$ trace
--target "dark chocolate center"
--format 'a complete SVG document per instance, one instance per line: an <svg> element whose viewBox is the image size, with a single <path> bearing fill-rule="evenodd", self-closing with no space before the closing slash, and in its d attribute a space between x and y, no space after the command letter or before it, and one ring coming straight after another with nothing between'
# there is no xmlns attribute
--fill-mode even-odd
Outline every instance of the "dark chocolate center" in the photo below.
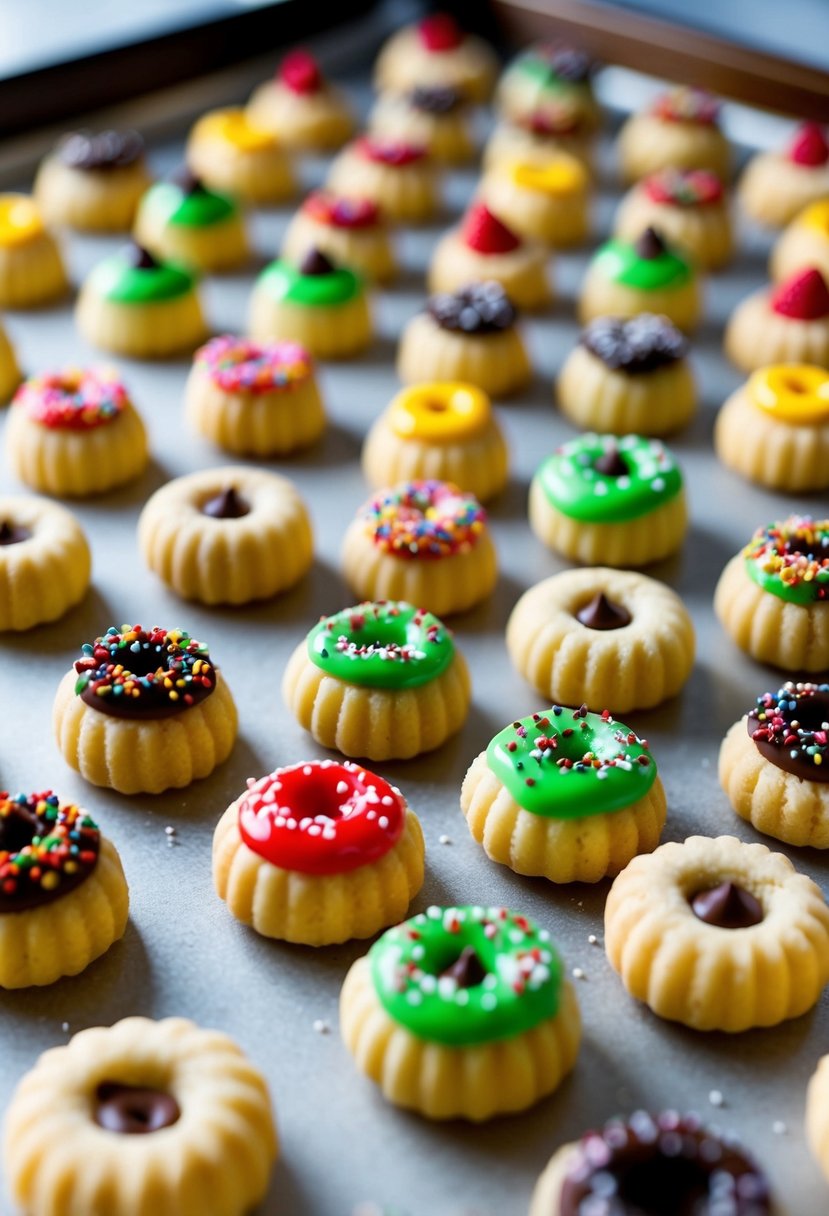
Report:
<svg viewBox="0 0 829 1216"><path fill-rule="evenodd" d="M465 946L455 961L441 972L441 977L447 977L455 979L459 987L466 989L480 985L489 973L481 962L473 946Z"/></svg>
<svg viewBox="0 0 829 1216"><path fill-rule="evenodd" d="M0 522L0 546L8 546L20 543L30 538L31 534L30 530L22 526L4 520Z"/></svg>
<svg viewBox="0 0 829 1216"><path fill-rule="evenodd" d="M320 250L316 248L311 248L303 259L300 266L300 270L303 275L316 277L323 276L333 273L335 268L331 260Z"/></svg>
<svg viewBox="0 0 829 1216"><path fill-rule="evenodd" d="M515 308L501 284L493 280L471 284L453 293L442 293L431 296L427 304L427 312L442 329L470 335L493 333L504 331L514 324L517 314Z"/></svg>
<svg viewBox="0 0 829 1216"><path fill-rule="evenodd" d="M179 186L184 194L188 196L205 190L202 180L186 166L178 170L173 177L174 182Z"/></svg>
<svg viewBox="0 0 829 1216"><path fill-rule="evenodd" d="M707 924L724 929L738 929L751 927L762 922L764 918L762 905L751 893L732 881L726 881L714 887L700 891L691 898L690 903L695 916Z"/></svg>
<svg viewBox="0 0 829 1216"><path fill-rule="evenodd" d="M793 710L767 709L765 714L783 722L772 732L768 721L762 722L755 716L757 711L748 715L746 722L748 733L763 757L780 769L808 782L829 783L829 763L816 764L808 748L817 746L825 753L826 740L829 735L829 692L817 690L808 695L791 693L796 705ZM772 739L766 737L771 733Z"/></svg>
<svg viewBox="0 0 829 1216"><path fill-rule="evenodd" d="M135 242L126 249L125 254L125 259L127 263L136 269L149 270L158 268L159 264L155 258L147 249Z"/></svg>
<svg viewBox="0 0 829 1216"><path fill-rule="evenodd" d="M630 471L628 466L615 446L610 446L603 455L594 461L593 467L597 472L609 477L618 478L629 475Z"/></svg>
<svg viewBox="0 0 829 1216"><path fill-rule="evenodd" d="M201 508L201 513L216 519L237 519L245 516L250 513L250 507L247 501L238 493L234 487L230 486L218 493L203 504Z"/></svg>
<svg viewBox="0 0 829 1216"><path fill-rule="evenodd" d="M666 247L661 235L652 227L647 227L636 241L634 247L638 257L644 260L655 260L665 253Z"/></svg>
<svg viewBox="0 0 829 1216"><path fill-rule="evenodd" d="M107 1081L98 1086L95 1097L95 1122L107 1131L122 1135L147 1134L159 1131L176 1123L180 1117L181 1111L175 1099L164 1091Z"/></svg>
<svg viewBox="0 0 829 1216"><path fill-rule="evenodd" d="M0 817L0 851L15 853L31 843L34 837L41 833L43 826L39 818L26 807L21 805L14 805L5 816Z"/></svg>
<svg viewBox="0 0 829 1216"><path fill-rule="evenodd" d="M461 101L461 97L457 90L448 86L436 87L416 86L409 95L409 100L412 107L422 112L437 115L449 114L459 107Z"/></svg>
<svg viewBox="0 0 829 1216"><path fill-rule="evenodd" d="M621 605L608 599L602 591L594 596L592 600L577 612L576 619L587 628L604 631L622 628L631 622L633 616Z"/></svg>

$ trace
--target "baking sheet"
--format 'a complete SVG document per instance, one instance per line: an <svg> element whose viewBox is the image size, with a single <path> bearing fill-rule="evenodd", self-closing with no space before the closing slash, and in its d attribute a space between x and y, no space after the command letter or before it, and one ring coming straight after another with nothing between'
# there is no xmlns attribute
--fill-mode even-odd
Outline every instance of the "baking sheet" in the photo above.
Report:
<svg viewBox="0 0 829 1216"><path fill-rule="evenodd" d="M560 255L554 267L559 299L553 314L524 323L537 373L532 389L497 409L513 454L510 487L490 510L501 566L500 584L489 602L451 623L472 670L475 698L465 729L438 752L410 762L374 766L401 788L424 825L428 878L411 911L448 902L503 902L527 912L550 928L569 969L577 968L585 1035L576 1069L556 1094L526 1114L477 1127L435 1124L391 1108L356 1070L337 1033L337 999L344 972L366 943L315 951L264 940L234 921L212 890L209 847L215 822L249 777L323 752L298 726L281 702L280 679L290 651L317 618L354 602L339 574L339 549L346 523L368 493L359 468L361 437L398 388L392 364L400 328L423 301L423 274L434 240L468 200L476 174L451 173L442 221L399 240L406 271L400 284L374 298L378 337L365 358L319 369L331 424L321 445L296 459L267 465L295 480L311 510L316 536L315 567L300 587L273 602L234 611L183 604L143 568L134 537L138 512L149 494L172 476L233 462L183 427L182 396L189 360L156 365L117 361L149 428L154 460L140 482L73 507L89 535L94 556L93 586L83 603L60 623L0 639L0 786L14 790L50 787L87 807L121 852L131 891L131 920L124 940L81 976L41 991L0 994L0 1111L39 1053L88 1025L111 1023L128 1014L188 1016L233 1035L264 1071L275 1101L283 1149L262 1214L273 1216L349 1216L356 1210L424 1216L522 1216L536 1178L554 1148L608 1117L638 1107L695 1109L715 1125L738 1132L766 1164L778 1196L791 1216L817 1216L827 1210L828 1190L806 1148L802 1129L806 1082L829 1042L829 1004L779 1029L736 1036L703 1035L660 1021L626 995L602 950L602 911L608 885L555 887L491 864L469 836L457 802L467 764L505 722L539 708L538 698L509 664L502 635L510 609L526 587L566 566L531 534L526 519L527 484L541 457L575 432L552 407L551 381L578 333L572 307L588 254ZM666 790L670 812L663 840L730 832L746 840L764 839L733 815L715 777L718 745L728 726L780 678L739 653L717 624L710 604L718 574L759 523L794 509L826 510L824 501L773 496L743 483L717 464L710 440L716 408L741 379L718 352L722 325L737 299L764 280L767 241L747 231L740 261L706 286L706 317L692 356L701 382L702 406L694 424L671 443L686 473L693 522L682 553L650 570L681 593L696 623L699 653L693 675L680 698L650 713L624 715L632 728L649 737ZM84 641L123 621L184 627L208 644L238 702L241 733L230 760L207 780L161 797L128 798L89 786L63 762L51 735L53 691ZM7 319L26 370L102 359L76 335L69 306ZM244 330L252 271L207 281L203 292L215 330ZM251 230L263 261L274 255L292 208L254 215ZM75 282L118 241L73 237L66 243ZM816 852L780 847L829 891L827 864ZM595 210L594 240L606 236L615 200L606 175ZM180 144L153 148L152 161L160 174L179 162ZM312 159L302 167L306 186L321 181L326 164ZM0 491L19 490L3 461ZM354 98L365 109L368 90L357 83Z"/></svg>

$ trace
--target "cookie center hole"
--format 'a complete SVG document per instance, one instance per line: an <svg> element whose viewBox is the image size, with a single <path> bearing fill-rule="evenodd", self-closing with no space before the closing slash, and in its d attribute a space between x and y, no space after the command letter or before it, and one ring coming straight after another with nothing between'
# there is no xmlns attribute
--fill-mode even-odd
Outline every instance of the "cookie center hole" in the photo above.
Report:
<svg viewBox="0 0 829 1216"><path fill-rule="evenodd" d="M0 817L0 851L15 853L32 843L35 836L39 835L41 830L39 820L27 808L20 806L13 806L8 813Z"/></svg>
<svg viewBox="0 0 829 1216"><path fill-rule="evenodd" d="M250 513L250 506L247 501L232 485L223 489L203 503L200 509L203 514L218 519L240 519Z"/></svg>
<svg viewBox="0 0 829 1216"><path fill-rule="evenodd" d="M798 729L810 734L819 731L829 730L829 694L822 694L818 693L810 697L804 697L800 700L790 723L791 728L794 732Z"/></svg>
<svg viewBox="0 0 829 1216"><path fill-rule="evenodd" d="M709 1173L698 1163L679 1157L666 1157L661 1154L630 1166L621 1176L615 1174L616 1190L608 1193L608 1199L612 1195L620 1201L619 1211L636 1212L638 1216L688 1216L707 1209L706 1200L710 1199ZM610 1204L607 1211L613 1210ZM603 1196L608 1192L600 1191Z"/></svg>
<svg viewBox="0 0 829 1216"><path fill-rule="evenodd" d="M30 530L22 526L6 520L0 521L0 546L6 546L20 543L30 538L31 534Z"/></svg>
<svg viewBox="0 0 829 1216"><path fill-rule="evenodd" d="M446 413L447 408L446 402L436 398L427 398L424 402L424 407L427 411L438 414Z"/></svg>
<svg viewBox="0 0 829 1216"><path fill-rule="evenodd" d="M149 1134L171 1126L177 1122L181 1114L178 1104L172 1095L161 1089L128 1085L113 1081L105 1081L98 1085L95 1096L95 1123L106 1130L120 1135Z"/></svg>
<svg viewBox="0 0 829 1216"><path fill-rule="evenodd" d="M443 968L440 973L441 978L451 978L455 980L460 988L468 989L480 985L489 973L482 963L473 946L469 945L464 947L454 961Z"/></svg>

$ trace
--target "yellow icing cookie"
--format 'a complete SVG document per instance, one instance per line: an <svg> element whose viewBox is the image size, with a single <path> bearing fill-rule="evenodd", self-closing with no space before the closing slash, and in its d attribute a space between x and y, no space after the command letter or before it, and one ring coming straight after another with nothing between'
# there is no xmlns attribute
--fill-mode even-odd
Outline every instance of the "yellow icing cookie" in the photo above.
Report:
<svg viewBox="0 0 829 1216"><path fill-rule="evenodd" d="M778 364L756 371L748 381L747 390L752 405L767 413L778 421L795 425L820 423L829 421L829 372L810 364Z"/></svg>
<svg viewBox="0 0 829 1216"><path fill-rule="evenodd" d="M230 108L206 115L199 125L199 134L206 137L221 139L245 152L256 152L268 150L276 146L278 141L275 135L250 119L242 108Z"/></svg>
<svg viewBox="0 0 829 1216"><path fill-rule="evenodd" d="M432 442L450 442L471 437L480 433L489 424L491 409L487 395L475 386L458 382L420 384L403 390L391 404L389 414L389 424L399 438L426 440Z"/></svg>
<svg viewBox="0 0 829 1216"><path fill-rule="evenodd" d="M33 200L26 195L9 193L0 195L0 246L6 247L24 244L41 235L45 229L39 209Z"/></svg>

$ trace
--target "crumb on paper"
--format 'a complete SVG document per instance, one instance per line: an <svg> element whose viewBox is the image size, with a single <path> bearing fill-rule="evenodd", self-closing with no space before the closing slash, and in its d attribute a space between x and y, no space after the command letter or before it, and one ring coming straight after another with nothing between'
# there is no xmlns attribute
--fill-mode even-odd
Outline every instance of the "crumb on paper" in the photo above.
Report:
<svg viewBox="0 0 829 1216"><path fill-rule="evenodd" d="M323 1035L329 1034L331 1029L329 1022L323 1019L315 1019L312 1025L313 1030L317 1033Z"/></svg>
<svg viewBox="0 0 829 1216"><path fill-rule="evenodd" d="M574 979L579 980L583 980L587 978L583 969L579 967L574 967L571 973Z"/></svg>
<svg viewBox="0 0 829 1216"><path fill-rule="evenodd" d="M721 1091L717 1089L712 1089L709 1093L708 1098L711 1105L718 1108L723 1107L725 1103L724 1097Z"/></svg>
<svg viewBox="0 0 829 1216"><path fill-rule="evenodd" d="M439 843L442 845L451 845L453 842L449 836L445 834L441 834L439 837Z"/></svg>
<svg viewBox="0 0 829 1216"><path fill-rule="evenodd" d="M590 934L587 939L589 944L594 945L598 945L598 937L594 934Z"/></svg>

